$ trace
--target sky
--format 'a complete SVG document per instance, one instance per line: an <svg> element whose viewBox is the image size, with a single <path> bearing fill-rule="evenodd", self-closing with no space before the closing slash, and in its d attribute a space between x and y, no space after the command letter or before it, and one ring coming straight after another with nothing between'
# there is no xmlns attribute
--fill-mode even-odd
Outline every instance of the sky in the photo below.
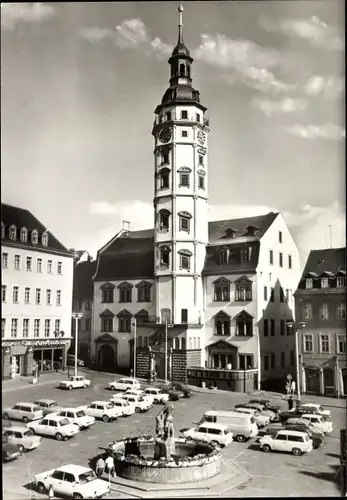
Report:
<svg viewBox="0 0 347 500"><path fill-rule="evenodd" d="M155 110L168 86L169 74L168 58L177 41L178 2L24 3L1 3L1 192L2 202L29 209L66 247L88 250L92 255L120 230L123 220L129 221L133 230L153 227L153 208L154 140L151 134ZM345 246L344 0L313 1L284 1L184 2L183 25L184 40L194 59L192 68L193 86L200 91L201 103L208 108L211 131L209 138L209 220L218 220L245 217L275 211L282 213L299 248L303 266L310 249Z"/></svg>

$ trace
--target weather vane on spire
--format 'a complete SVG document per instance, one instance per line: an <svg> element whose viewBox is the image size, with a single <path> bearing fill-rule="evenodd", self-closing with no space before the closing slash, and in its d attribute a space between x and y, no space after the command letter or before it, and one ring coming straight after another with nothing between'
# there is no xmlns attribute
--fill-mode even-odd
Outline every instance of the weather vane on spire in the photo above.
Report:
<svg viewBox="0 0 347 500"><path fill-rule="evenodd" d="M179 19L179 25L178 23L179 31L179 43L183 43L183 5L181 0L179 7L178 5Z"/></svg>

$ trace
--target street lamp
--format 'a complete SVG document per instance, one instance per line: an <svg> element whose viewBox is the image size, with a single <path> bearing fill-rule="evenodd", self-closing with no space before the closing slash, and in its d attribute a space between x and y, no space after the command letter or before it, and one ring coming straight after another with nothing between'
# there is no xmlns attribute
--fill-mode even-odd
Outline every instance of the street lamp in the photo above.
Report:
<svg viewBox="0 0 347 500"><path fill-rule="evenodd" d="M78 321L83 317L83 313L72 313L72 316L75 320L75 349L74 368L74 373L76 377L77 375L77 360L78 340Z"/></svg>
<svg viewBox="0 0 347 500"><path fill-rule="evenodd" d="M296 329L295 330L295 356L296 360L297 386L297 396L300 401L301 395L301 368L299 348L299 332L300 332L306 327L306 323L304 322L296 322L290 321L288 322L287 323L287 327Z"/></svg>
<svg viewBox="0 0 347 500"><path fill-rule="evenodd" d="M9 355L11 351L10 347L6 347L2 349L3 356L2 363L2 380L4 380L4 368L5 362L4 364L5 359L6 358L4 357Z"/></svg>

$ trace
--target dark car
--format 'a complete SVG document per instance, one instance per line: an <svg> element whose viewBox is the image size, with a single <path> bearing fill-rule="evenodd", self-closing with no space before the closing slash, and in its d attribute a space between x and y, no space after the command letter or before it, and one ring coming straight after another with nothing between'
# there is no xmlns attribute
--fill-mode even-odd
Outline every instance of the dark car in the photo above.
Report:
<svg viewBox="0 0 347 500"><path fill-rule="evenodd" d="M258 398L254 398L249 401L250 404L256 403L254 404L260 404L264 405L267 409L276 413L277 413L281 410L281 406L277 405L273 405L269 399Z"/></svg>
<svg viewBox="0 0 347 500"><path fill-rule="evenodd" d="M287 410L281 411L277 414L281 422L284 422L290 418L300 418L304 414L311 414L313 413L312 409L310 409L303 407L298 407L292 410ZM317 412L313 412L318 414L318 410Z"/></svg>
<svg viewBox="0 0 347 500"><path fill-rule="evenodd" d="M2 462L7 462L19 458L17 457L21 454L17 446L9 442L8 438L3 435L2 438Z"/></svg>

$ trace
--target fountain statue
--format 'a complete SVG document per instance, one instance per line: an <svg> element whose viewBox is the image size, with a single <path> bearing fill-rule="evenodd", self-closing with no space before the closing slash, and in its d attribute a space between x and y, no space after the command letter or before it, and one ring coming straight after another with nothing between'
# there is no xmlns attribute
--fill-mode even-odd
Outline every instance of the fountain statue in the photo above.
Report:
<svg viewBox="0 0 347 500"><path fill-rule="evenodd" d="M175 454L175 441L173 421L173 409L172 405L166 405L159 413L156 418L156 431L157 437L155 441L155 446L154 457L157 461L161 458L169 459L173 455Z"/></svg>

